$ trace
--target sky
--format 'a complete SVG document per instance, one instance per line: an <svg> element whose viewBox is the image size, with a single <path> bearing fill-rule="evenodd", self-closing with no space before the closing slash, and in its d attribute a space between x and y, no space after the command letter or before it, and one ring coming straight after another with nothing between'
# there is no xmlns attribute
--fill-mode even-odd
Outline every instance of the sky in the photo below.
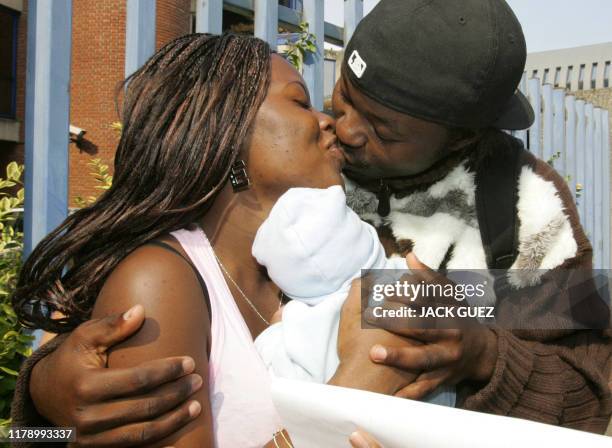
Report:
<svg viewBox="0 0 612 448"><path fill-rule="evenodd" d="M535 52L574 47L606 42L612 42L612 0L507 0L521 23L526 37L528 52ZM344 5L344 0L325 0L325 20L343 27ZM368 13L379 0L364 0L364 13Z"/></svg>

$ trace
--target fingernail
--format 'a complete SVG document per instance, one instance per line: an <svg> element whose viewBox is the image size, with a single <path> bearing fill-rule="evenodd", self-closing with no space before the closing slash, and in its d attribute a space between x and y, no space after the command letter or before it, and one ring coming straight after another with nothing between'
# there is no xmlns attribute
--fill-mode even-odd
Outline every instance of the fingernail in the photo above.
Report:
<svg viewBox="0 0 612 448"><path fill-rule="evenodd" d="M350 436L349 440L355 447L360 448L369 448L369 444L362 435L358 432L353 432Z"/></svg>
<svg viewBox="0 0 612 448"><path fill-rule="evenodd" d="M142 305L135 305L123 314L123 319L127 321L128 320L132 318L138 308L142 307Z"/></svg>
<svg viewBox="0 0 612 448"><path fill-rule="evenodd" d="M194 359L188 357L183 359L182 364L182 368L183 366L184 373L192 373L195 367Z"/></svg>
<svg viewBox="0 0 612 448"><path fill-rule="evenodd" d="M201 410L201 406L199 402L195 401L194 401L189 404L188 409L190 417L195 417L199 414Z"/></svg>
<svg viewBox="0 0 612 448"><path fill-rule="evenodd" d="M387 352L385 348L379 345L375 345L371 350L370 354L373 361L383 361L385 360L387 356Z"/></svg>
<svg viewBox="0 0 612 448"><path fill-rule="evenodd" d="M128 320L130 319L133 313L135 306L131 308L123 314L123 319L127 321Z"/></svg>
<svg viewBox="0 0 612 448"><path fill-rule="evenodd" d="M192 385L192 390L195 390L199 389L202 384L202 377L199 375L195 375L190 379L191 387Z"/></svg>

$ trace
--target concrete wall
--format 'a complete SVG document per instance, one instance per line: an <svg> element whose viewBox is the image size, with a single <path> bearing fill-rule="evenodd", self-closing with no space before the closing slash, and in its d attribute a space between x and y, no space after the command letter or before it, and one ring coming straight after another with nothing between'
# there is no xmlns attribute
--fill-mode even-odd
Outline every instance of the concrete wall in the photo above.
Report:
<svg viewBox="0 0 612 448"><path fill-rule="evenodd" d="M609 67L612 60L612 43L605 43L596 45L535 53L530 53L527 58L525 70L528 78L533 76L536 70L536 76L546 83L555 84L559 87L566 88L572 91L579 90L590 90L593 70L595 70L595 89L605 88L605 78L608 78L608 86L612 87L611 73L612 69L608 67L608 73L605 77L606 65ZM583 85L580 89L579 80L582 65ZM549 70L545 81L546 70Z"/></svg>

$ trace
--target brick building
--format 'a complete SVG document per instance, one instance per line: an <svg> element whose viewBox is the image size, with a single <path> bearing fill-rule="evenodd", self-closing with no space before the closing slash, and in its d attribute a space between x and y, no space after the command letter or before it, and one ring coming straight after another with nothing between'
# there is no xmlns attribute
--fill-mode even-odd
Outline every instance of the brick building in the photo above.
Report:
<svg viewBox="0 0 612 448"><path fill-rule="evenodd" d="M69 146L70 162L69 195L71 207L75 205L74 198L78 196L84 197L98 193L88 164L92 158L98 158L111 165L118 139L118 133L110 125L118 120L115 98L117 89L124 77L126 19L126 0L72 0L72 37L70 91L70 124L85 131L80 141L72 141ZM4 175L5 166L13 159L23 164L24 156L25 91L26 77L28 0L0 0L0 178ZM191 32L195 29L196 0L149 0L156 3L156 47L159 48L172 39ZM223 7L223 30L253 33L253 11L239 6L243 3L229 1ZM287 10L302 10L302 0L280 0L279 4ZM333 27L338 37L340 32Z"/></svg>
<svg viewBox="0 0 612 448"><path fill-rule="evenodd" d="M69 143L70 165L69 194L72 206L74 197L96 194L95 185L88 162L93 158L99 158L108 163L112 162L118 139L117 131L111 129L111 124L118 120L115 98L117 87L124 77L126 0L73 0L70 94L70 123L85 131L82 141ZM0 0L0 177L4 175L4 166L13 159L23 163L24 153L24 128L27 14L27 0ZM190 32L192 28L192 0L156 0L156 48L174 38Z"/></svg>

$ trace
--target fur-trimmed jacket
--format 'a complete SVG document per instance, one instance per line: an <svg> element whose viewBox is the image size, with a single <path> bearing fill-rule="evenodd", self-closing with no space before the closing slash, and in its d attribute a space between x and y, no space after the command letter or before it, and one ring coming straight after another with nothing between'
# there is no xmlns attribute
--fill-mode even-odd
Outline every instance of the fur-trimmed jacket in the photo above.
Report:
<svg viewBox="0 0 612 448"><path fill-rule="evenodd" d="M612 401L609 383L612 355L612 335L609 330L609 311L604 305L596 311L608 314L600 317L598 330L508 330L493 326L498 340L498 358L491 380L480 388L460 384L464 399L460 407L471 410L516 417L604 434L612 412ZM485 151L494 151L499 149L476 147L448 159L418 177L392 180L386 183L391 190L388 216L379 216L376 184L368 190L347 182L348 203L365 220L375 225L388 253L404 253L410 249L424 263L433 269L487 269L487 260L480 233L476 202L476 171ZM575 202L565 180L547 163L528 153L520 171L518 182L518 253L507 275L507 282L513 290L528 293L528 301L522 301L521 311L528 322L542 313L538 303L547 300L568 300L563 289L553 282L555 272L590 272L592 265L592 248L580 224ZM505 307L502 299L493 297L498 309ZM497 142L508 136L496 135Z"/></svg>

